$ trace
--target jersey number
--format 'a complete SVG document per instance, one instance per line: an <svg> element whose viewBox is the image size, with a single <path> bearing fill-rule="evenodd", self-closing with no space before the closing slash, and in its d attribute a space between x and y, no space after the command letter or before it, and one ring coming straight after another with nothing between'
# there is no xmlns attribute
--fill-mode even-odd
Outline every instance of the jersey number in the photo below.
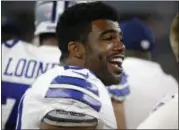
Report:
<svg viewBox="0 0 179 130"><path fill-rule="evenodd" d="M8 119L11 113L16 102L16 100L14 99L10 99L10 98L6 100L6 104L2 104L2 118L5 118L1 121L3 121L2 124L2 129L4 129Z"/></svg>
<svg viewBox="0 0 179 130"><path fill-rule="evenodd" d="M29 85L14 83L13 83L2 81L1 84L2 96L1 94L2 100L1 98L2 110L2 118L3 122L2 124L4 129L15 129L17 119L18 105L20 100L22 96L29 86Z"/></svg>

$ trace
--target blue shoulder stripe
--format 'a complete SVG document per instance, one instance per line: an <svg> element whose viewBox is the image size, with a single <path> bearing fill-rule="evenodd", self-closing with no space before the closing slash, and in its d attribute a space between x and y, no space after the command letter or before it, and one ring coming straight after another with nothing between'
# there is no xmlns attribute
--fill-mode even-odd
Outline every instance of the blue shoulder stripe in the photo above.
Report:
<svg viewBox="0 0 179 130"><path fill-rule="evenodd" d="M98 112L100 111L101 107L101 102L100 102L94 98L82 92L76 90L70 89L53 88L49 88L47 92L46 93L45 98L67 98L74 99L78 101L82 102L88 105L92 108Z"/></svg>
<svg viewBox="0 0 179 130"><path fill-rule="evenodd" d="M66 66L68 65L64 66L64 68L65 70L70 69L76 70L80 70L85 69L83 67L75 66Z"/></svg>
<svg viewBox="0 0 179 130"><path fill-rule="evenodd" d="M95 86L95 85L91 83L86 80L79 78L75 77L63 76L59 76L55 78L51 83L52 84L66 84L75 85L75 86L83 88L93 93L97 96L99 96L99 94L97 86Z"/></svg>
<svg viewBox="0 0 179 130"><path fill-rule="evenodd" d="M112 88L108 87L108 91L112 94L120 97L124 97L130 94L130 88L131 87L127 86L126 87L122 89L117 89L119 88L115 89L110 89Z"/></svg>
<svg viewBox="0 0 179 130"><path fill-rule="evenodd" d="M4 44L6 47L11 48L19 42L19 40L9 40L11 41L6 41L3 43L1 44Z"/></svg>

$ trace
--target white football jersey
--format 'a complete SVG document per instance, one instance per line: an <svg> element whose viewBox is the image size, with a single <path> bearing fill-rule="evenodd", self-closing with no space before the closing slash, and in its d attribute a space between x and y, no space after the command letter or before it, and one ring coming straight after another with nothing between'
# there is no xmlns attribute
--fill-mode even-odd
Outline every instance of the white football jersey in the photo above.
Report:
<svg viewBox="0 0 179 130"><path fill-rule="evenodd" d="M37 47L25 42L18 40L10 40L8 41L3 43L2 46L2 83L1 81L2 89L2 124L3 128L12 129L14 129L16 125L17 113L17 111L18 105L22 96L26 90L33 82L36 77L45 72L49 69L54 67L58 65L59 63L59 59L61 54L59 49L56 47L45 46Z"/></svg>
<svg viewBox="0 0 179 130"><path fill-rule="evenodd" d="M178 94L174 95L176 96L169 97L165 103L162 101L160 102L164 105L161 106L154 112L144 121L139 125L138 129L178 129Z"/></svg>
<svg viewBox="0 0 179 130"><path fill-rule="evenodd" d="M55 126L59 126L66 127L64 126L72 127L79 126L77 127L84 126L96 126L97 129L117 129L116 119L114 113L113 108L110 97L106 88L100 80L87 69L73 66L58 66L50 70L38 77L30 89L25 93L24 97L21 102L19 109L17 128L18 130L23 129L39 129L42 121L46 122L48 124Z"/></svg>
<svg viewBox="0 0 179 130"><path fill-rule="evenodd" d="M130 94L124 103L125 107L125 111L127 127L129 129L135 129L142 121L148 117L152 110L158 102L159 101L165 96L171 94L175 94L178 90L178 86L177 82L172 76L165 74L159 64L155 63L155 62L134 58L126 58L123 63L123 67L125 72L128 76L128 84L130 85L130 89L131 93Z"/></svg>

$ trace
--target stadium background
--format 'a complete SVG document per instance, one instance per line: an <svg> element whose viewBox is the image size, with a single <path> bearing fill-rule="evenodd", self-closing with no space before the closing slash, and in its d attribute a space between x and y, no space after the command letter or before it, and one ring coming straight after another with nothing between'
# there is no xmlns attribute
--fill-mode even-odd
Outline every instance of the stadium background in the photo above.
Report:
<svg viewBox="0 0 179 130"><path fill-rule="evenodd" d="M116 8L119 12L120 18L121 16L121 21L128 20L133 19L131 18L137 17L143 20L150 26L151 26L154 32L156 40L154 52L153 50L152 55L152 60L157 62L161 65L163 69L167 74L171 74L173 76L178 80L178 65L177 65L169 43L169 30L171 22L179 8L179 3L176 1L140 1L136 2L134 1L128 2L130 1L105 1L105 3L109 4ZM11 33L16 33L20 39L30 42L32 38L34 29L34 6L35 2L33 1L2 1L1 4L1 21L2 37L2 41L6 39L6 33L9 31L13 32ZM9 26L9 25L13 25L14 26Z"/></svg>

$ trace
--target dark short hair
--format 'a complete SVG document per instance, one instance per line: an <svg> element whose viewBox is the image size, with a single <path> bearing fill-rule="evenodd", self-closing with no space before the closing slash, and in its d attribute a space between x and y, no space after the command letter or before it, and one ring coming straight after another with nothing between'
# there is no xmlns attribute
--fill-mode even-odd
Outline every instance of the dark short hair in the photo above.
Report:
<svg viewBox="0 0 179 130"><path fill-rule="evenodd" d="M97 20L101 19L105 19L115 21L119 21L119 19L117 11L112 7L101 2L91 2L89 3L83 3L77 4L71 7L64 11L62 15L59 17L57 25L56 31L58 42L59 49L61 50L62 54L62 58L68 56L68 43L72 41L75 41L80 42L84 44L87 42L88 35L91 30L91 22Z"/></svg>

